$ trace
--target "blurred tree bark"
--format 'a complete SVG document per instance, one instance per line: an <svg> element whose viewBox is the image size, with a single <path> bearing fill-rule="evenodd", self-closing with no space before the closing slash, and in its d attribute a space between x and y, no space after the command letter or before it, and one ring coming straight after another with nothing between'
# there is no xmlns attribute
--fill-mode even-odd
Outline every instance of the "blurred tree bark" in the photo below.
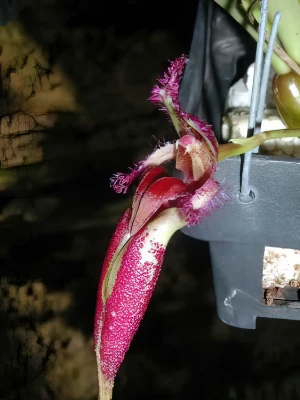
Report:
<svg viewBox="0 0 300 400"><path fill-rule="evenodd" d="M28 37L17 23L10 23L0 28L0 70L1 76L0 99L0 163L1 169L36 163L42 161L43 157L42 143L45 137L45 129L54 127L58 112L78 110L73 87L65 74L50 54L46 54L32 39Z"/></svg>

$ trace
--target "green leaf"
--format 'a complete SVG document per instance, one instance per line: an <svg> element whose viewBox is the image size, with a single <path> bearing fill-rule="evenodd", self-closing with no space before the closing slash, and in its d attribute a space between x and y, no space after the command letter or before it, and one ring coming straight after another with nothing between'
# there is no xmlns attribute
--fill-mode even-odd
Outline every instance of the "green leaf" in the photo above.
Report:
<svg viewBox="0 0 300 400"><path fill-rule="evenodd" d="M256 28L252 25L247 14L246 10L248 10L252 3L252 0L242 0L242 2L239 0L214 0L219 5L233 17L257 42L258 37L258 33ZM272 61L272 65L277 74L284 74L289 73L291 69L284 60L282 56L277 54L273 51ZM260 10L256 8L259 6L255 5L251 11L251 12L256 20L259 21L260 17ZM270 21L273 22L274 16L272 20L269 19L268 25L270 30ZM264 47L264 51L268 50L267 49L267 42ZM280 53L284 53L283 51Z"/></svg>

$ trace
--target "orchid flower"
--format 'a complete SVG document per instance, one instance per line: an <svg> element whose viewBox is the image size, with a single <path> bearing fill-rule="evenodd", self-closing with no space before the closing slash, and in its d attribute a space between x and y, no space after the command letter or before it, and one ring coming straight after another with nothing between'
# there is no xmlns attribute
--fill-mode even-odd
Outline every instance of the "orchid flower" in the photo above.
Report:
<svg viewBox="0 0 300 400"><path fill-rule="evenodd" d="M266 139L284 135L282 131L264 132L247 139L235 139L230 143L219 146L211 126L197 118L181 110L178 100L179 84L187 59L184 55L170 63L168 71L153 89L150 100L161 107L167 113L177 132L179 137L176 141L160 146L145 160L139 163L128 174L118 173L111 178L111 185L117 193L126 193L132 182L139 180L133 199L131 208L126 210L118 224L109 246L103 266L98 290L94 328L94 338L98 372L99 400L111 400L114 379L146 310L157 281L161 268L166 247L173 234L184 226L197 224L225 203L228 198L221 184L214 180L217 162L227 157L243 153L263 143ZM181 173L182 178L170 177L161 165L172 160L175 160L175 168Z"/></svg>

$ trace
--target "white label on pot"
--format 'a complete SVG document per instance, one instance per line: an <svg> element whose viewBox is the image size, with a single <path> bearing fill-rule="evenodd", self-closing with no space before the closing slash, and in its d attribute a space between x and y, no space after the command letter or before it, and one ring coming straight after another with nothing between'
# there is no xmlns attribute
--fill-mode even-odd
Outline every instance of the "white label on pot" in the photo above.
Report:
<svg viewBox="0 0 300 400"><path fill-rule="evenodd" d="M263 289L271 289L275 287L284 288L282 287L289 286L300 287L300 250L294 249L290 249L270 247L265 247L264 255L263 268Z"/></svg>

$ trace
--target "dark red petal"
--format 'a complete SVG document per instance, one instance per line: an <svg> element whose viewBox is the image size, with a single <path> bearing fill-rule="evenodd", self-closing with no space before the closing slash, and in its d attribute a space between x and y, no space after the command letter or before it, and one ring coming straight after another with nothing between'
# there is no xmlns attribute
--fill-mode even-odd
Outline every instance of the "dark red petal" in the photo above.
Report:
<svg viewBox="0 0 300 400"><path fill-rule="evenodd" d="M135 194L133 198L132 207L132 215L131 220L129 224L129 229L131 232L132 225L136 216L142 198L145 193L154 182L159 179L168 175L166 170L162 167L161 166L157 166L152 168L145 173L140 182L136 190Z"/></svg>
<svg viewBox="0 0 300 400"><path fill-rule="evenodd" d="M186 186L180 179L172 177L164 177L154 182L150 187L144 194L142 198L131 229L131 235L135 235L155 214L158 210L162 211L162 206L166 208L169 204L169 201L174 200L178 195L186 190Z"/></svg>
<svg viewBox="0 0 300 400"><path fill-rule="evenodd" d="M109 245L101 272L101 275L98 288L95 317L94 322L94 336L95 348L99 344L101 332L101 314L103 310L102 291L103 281L106 275L108 269L113 259L116 255L118 249L124 238L128 233L129 223L131 216L131 210L127 209L119 221L115 231Z"/></svg>
<svg viewBox="0 0 300 400"><path fill-rule="evenodd" d="M123 255L112 292L105 305L105 309L103 321L103 328L101 334L101 343L99 356L97 362L105 381L111 386L117 371L121 363L144 314L156 284L161 268L166 247L170 239L175 232L186 224L175 207L165 210L153 219L134 236L130 240Z"/></svg>
<svg viewBox="0 0 300 400"><path fill-rule="evenodd" d="M105 311L103 329L101 335L100 357L101 363L101 369L106 380L113 380L128 349L131 341L135 333L146 310L160 272L165 250L165 246L160 247L158 242L156 262L144 262L142 252L147 233L147 228L133 238L122 260L121 268L118 274L112 294L107 301Z"/></svg>

